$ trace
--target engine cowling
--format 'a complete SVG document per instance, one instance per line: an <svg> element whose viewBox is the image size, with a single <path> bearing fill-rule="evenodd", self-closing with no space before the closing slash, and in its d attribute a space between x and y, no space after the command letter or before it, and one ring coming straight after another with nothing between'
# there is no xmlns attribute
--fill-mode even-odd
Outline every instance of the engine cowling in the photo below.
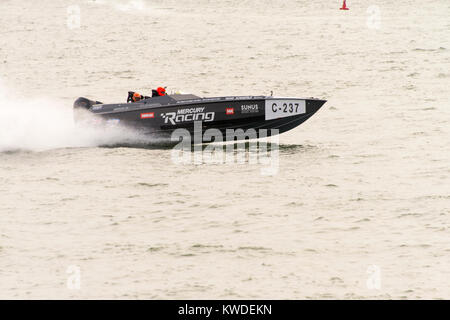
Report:
<svg viewBox="0 0 450 320"><path fill-rule="evenodd" d="M98 101L94 101L83 97L79 97L74 103L73 107L74 109L74 120L77 122L85 120L90 116L92 116L92 114L90 111L93 105L102 104L102 102Z"/></svg>

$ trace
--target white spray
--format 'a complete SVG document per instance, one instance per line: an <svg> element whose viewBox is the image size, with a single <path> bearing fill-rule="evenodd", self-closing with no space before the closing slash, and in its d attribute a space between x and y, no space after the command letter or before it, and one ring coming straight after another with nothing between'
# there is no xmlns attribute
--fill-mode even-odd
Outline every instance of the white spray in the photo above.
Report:
<svg viewBox="0 0 450 320"><path fill-rule="evenodd" d="M47 98L29 98L9 92L0 80L0 152L18 150L24 150L39 151L57 148L84 147L90 147L128 143L142 143L144 138L131 130L116 126L108 126L84 127L76 125L73 120L72 105L69 103Z"/></svg>

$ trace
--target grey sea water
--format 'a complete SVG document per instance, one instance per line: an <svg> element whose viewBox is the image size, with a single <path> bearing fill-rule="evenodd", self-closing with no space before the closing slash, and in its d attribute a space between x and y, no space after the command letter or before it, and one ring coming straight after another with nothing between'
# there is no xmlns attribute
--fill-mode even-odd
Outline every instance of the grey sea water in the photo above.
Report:
<svg viewBox="0 0 450 320"><path fill-rule="evenodd" d="M340 1L155 1L22 1L2 0L0 4L0 127L0 298L227 298L305 298L448 299L450 295L450 208L449 123L450 47L449 1L347 1L350 11L339 11ZM277 96L313 96L329 100L322 109L303 125L279 137L279 172L270 176L261 174L261 164L174 164L171 148L154 148L140 142L129 144L129 133L81 129L73 126L71 104L80 95L107 102L125 101L128 89L145 93L159 85L204 96L269 94L272 89Z"/></svg>

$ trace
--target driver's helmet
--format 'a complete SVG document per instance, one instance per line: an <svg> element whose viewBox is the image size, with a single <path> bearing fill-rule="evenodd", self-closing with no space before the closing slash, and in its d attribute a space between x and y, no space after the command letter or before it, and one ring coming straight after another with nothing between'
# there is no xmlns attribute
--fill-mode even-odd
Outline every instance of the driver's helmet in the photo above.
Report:
<svg viewBox="0 0 450 320"><path fill-rule="evenodd" d="M141 100L141 96L140 94L136 92L136 93L133 94L132 100L135 102L139 101Z"/></svg>
<svg viewBox="0 0 450 320"><path fill-rule="evenodd" d="M158 87L157 90L157 92L159 96L163 96L167 93L166 92L165 88L162 87Z"/></svg>

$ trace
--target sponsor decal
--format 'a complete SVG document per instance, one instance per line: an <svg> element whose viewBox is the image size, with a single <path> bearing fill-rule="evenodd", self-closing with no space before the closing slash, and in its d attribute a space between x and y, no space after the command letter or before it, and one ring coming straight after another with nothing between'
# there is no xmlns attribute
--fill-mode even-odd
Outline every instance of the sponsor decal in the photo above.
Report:
<svg viewBox="0 0 450 320"><path fill-rule="evenodd" d="M205 107L197 107L193 108L179 109L178 109L177 113L180 114L186 114L199 113L204 111Z"/></svg>
<svg viewBox="0 0 450 320"><path fill-rule="evenodd" d="M259 109L258 104L251 104L249 105L241 105L241 113L255 113L259 112Z"/></svg>
<svg viewBox="0 0 450 320"><path fill-rule="evenodd" d="M141 119L145 119L154 118L154 112L150 112L148 113L141 113L140 117Z"/></svg>
<svg viewBox="0 0 450 320"><path fill-rule="evenodd" d="M191 108L179 109L173 112L161 113L161 117L164 119L164 123L169 123L173 125L183 122L200 121L208 122L214 120L215 112L205 112L205 107L193 107Z"/></svg>
<svg viewBox="0 0 450 320"><path fill-rule="evenodd" d="M231 108L226 108L226 115L233 115L234 113L234 108L230 107Z"/></svg>

